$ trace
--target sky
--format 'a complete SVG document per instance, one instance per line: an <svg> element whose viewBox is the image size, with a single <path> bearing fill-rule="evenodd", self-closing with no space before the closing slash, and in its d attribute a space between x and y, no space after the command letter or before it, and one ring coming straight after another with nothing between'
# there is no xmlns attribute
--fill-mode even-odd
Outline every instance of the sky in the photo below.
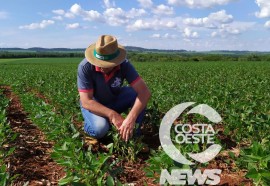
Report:
<svg viewBox="0 0 270 186"><path fill-rule="evenodd" d="M116 36L119 44L126 46L134 46L155 49L164 49L198 51L223 50L239 50L262 51L270 51L270 0L154 0L103 0L99 1L89 0L0 0L0 48L15 47L28 48L33 47L56 48L62 47L67 48L85 48L91 44L96 42L99 36L104 34Z"/></svg>

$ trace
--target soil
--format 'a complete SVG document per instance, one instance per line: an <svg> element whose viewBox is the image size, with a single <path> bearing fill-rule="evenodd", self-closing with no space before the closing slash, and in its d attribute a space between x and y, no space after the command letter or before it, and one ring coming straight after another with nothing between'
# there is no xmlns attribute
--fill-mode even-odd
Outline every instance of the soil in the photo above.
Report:
<svg viewBox="0 0 270 186"><path fill-rule="evenodd" d="M144 170L148 165L146 162L147 159L149 159L150 153L148 152L142 152L137 155L137 158L135 162L127 161L120 161L117 165L116 167L121 168L121 172L117 177L117 179L122 182L120 183L139 186L143 185L154 186L154 180L146 176ZM85 150L89 148L90 144L91 146L91 151L94 153L101 152L105 152L105 153L109 152L109 149L105 146L113 141L111 140L113 139L105 138L104 138L98 141L94 144L92 139L84 135L84 146ZM149 127L146 132L145 130L147 129L143 128L143 133L147 132L148 136L144 135L143 141L150 147L155 150L159 145L159 144L158 134L157 137L153 137L149 132L155 130L149 130ZM111 158L111 162L112 161L117 158L117 155L113 155ZM75 124L81 126L81 124L75 122Z"/></svg>
<svg viewBox="0 0 270 186"><path fill-rule="evenodd" d="M156 184L153 184L153 180L145 176L145 172L142 170L148 165L144 162L149 158L150 153L141 153L138 157L136 162L133 163L129 162L120 162L119 166L123 169L122 173L118 176L118 179L123 183L129 183L134 185L138 185L138 186L146 184L150 186ZM72 121L77 130L81 132L81 136L84 142L84 149L88 151L90 144L91 146L91 150L93 153L102 152L108 152L106 145L107 144L111 143L111 139L107 139L105 138L100 141L93 142L93 139L86 135L82 129L83 127L83 123L79 121L78 121L76 116L74 116L73 118L72 116ZM144 125L142 129L144 135L143 142L147 144L150 148L154 149L158 148L160 144L158 135L158 129L148 125ZM29 91L33 93L37 98L41 99L46 103L51 105L52 101L46 97L46 96L39 92L33 89L29 89ZM57 112L57 108L55 108L54 112Z"/></svg>
<svg viewBox="0 0 270 186"><path fill-rule="evenodd" d="M131 185L141 186L145 185L149 186L153 186L157 184L154 184L154 180L145 176L145 172L143 170L147 165L144 160L143 158L138 157L137 161L135 163L125 162L121 162L121 166L123 169L123 173L119 176L119 180L123 183L127 183Z"/></svg>
<svg viewBox="0 0 270 186"><path fill-rule="evenodd" d="M19 174L21 175L14 181L15 185L22 185L29 180L30 185L57 185L58 180L65 175L63 168L58 165L51 159L49 154L52 150L53 142L45 142L45 137L41 131L27 119L27 115L23 110L18 98L10 91L10 87L6 87L5 94L12 100L8 109L8 119L14 132L19 133L20 134L16 142L11 143L10 147L16 146L15 152L11 155L7 161L10 164L9 171L12 175ZM222 152L213 160L209 164L206 168L218 169L222 169L220 185L226 186L243 185L249 186L253 185L251 180L245 178L246 171L237 169L234 160L231 159L228 154L229 151L239 155L239 149L234 141L230 137L223 134L223 126L217 126L218 132L218 137L228 150L226 152ZM151 185L149 186L156 185L153 179L147 178L143 169L148 166L145 160L149 158L150 153L142 153L137 157L137 161L133 163L125 161L119 162L118 166L123 169L118 178L122 183L129 183L129 185ZM142 129L144 136L143 142L147 144L152 149L157 149L160 145L158 133L158 128L152 125L144 124ZM85 143L85 149L89 149L90 141L82 130L82 122L77 121L75 116L73 122L78 130L82 133L81 135ZM93 153L100 152L108 152L106 145L108 142L101 140L91 148ZM41 93L31 90L38 98L42 99L49 104L52 102ZM223 160L230 161L229 165Z"/></svg>
<svg viewBox="0 0 270 186"><path fill-rule="evenodd" d="M1 86L4 91L3 93L11 100L7 109L7 118L11 128L14 133L17 133L17 138L9 144L4 147L9 148L15 147L14 151L5 161L8 166L8 171L11 177L18 175L14 180L13 183L14 186L20 186L26 183L30 186L45 185L57 185L59 179L65 176L64 168L60 166L55 162L54 162L50 156L51 151L52 153L53 142L47 141L45 136L41 130L27 118L27 113L25 113L18 97L11 90L10 86Z"/></svg>

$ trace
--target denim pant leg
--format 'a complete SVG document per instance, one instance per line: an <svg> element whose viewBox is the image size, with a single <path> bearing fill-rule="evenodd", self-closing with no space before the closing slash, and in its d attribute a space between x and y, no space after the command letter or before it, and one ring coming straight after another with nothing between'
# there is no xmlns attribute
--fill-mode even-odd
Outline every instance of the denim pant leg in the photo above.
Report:
<svg viewBox="0 0 270 186"><path fill-rule="evenodd" d="M125 112L126 111L130 108L132 108L134 104L137 97L137 93L135 91L132 87L122 87L120 93L114 101L108 105L107 106L112 109L119 113ZM143 109L143 110L138 116L135 122L138 124L138 128L136 132L136 135L140 135L141 134L141 130L140 129L145 113L145 109Z"/></svg>
<svg viewBox="0 0 270 186"><path fill-rule="evenodd" d="M108 131L110 127L109 121L106 118L96 115L88 110L83 108L81 105L81 109L84 120L84 129L87 134L98 139L99 139L105 136ZM122 113L126 111L134 105L137 95L137 94L132 87L122 87L119 95L116 100L115 100L111 103L108 105L104 105L114 110L119 113ZM140 113L135 122L138 124L138 128L135 135L137 136L141 135L141 131L140 129L143 119L145 113L145 109L142 109L144 110Z"/></svg>
<svg viewBox="0 0 270 186"><path fill-rule="evenodd" d="M84 120L84 131L89 135L98 139L102 138L103 137L106 135L110 127L110 125L107 119L103 117L96 115L89 111L90 110L84 109L81 105L81 109Z"/></svg>

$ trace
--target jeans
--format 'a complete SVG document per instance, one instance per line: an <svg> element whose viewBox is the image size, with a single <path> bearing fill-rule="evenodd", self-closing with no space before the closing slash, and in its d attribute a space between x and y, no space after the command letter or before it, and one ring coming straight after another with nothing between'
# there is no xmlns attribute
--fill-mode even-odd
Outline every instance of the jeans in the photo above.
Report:
<svg viewBox="0 0 270 186"><path fill-rule="evenodd" d="M84 131L89 135L96 138L97 139L99 139L105 136L110 128L110 124L107 118L96 115L88 110L83 108L81 105L81 109L84 120ZM111 104L103 105L119 113L120 114L126 111L134 105L137 95L137 94L132 87L122 87L120 93L117 98L110 103ZM135 122L138 127L135 133L135 137L141 134L140 128L142 123L145 112L145 108L138 116Z"/></svg>

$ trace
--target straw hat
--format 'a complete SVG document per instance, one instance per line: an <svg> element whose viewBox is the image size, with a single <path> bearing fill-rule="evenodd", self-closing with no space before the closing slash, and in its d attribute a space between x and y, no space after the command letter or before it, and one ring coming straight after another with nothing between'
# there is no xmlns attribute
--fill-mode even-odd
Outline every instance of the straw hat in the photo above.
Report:
<svg viewBox="0 0 270 186"><path fill-rule="evenodd" d="M90 45L85 51L85 56L88 61L89 62L94 65L103 68L109 68L114 67L120 64L125 60L126 56L126 51L124 47L118 44L117 40L114 36L108 35L101 35L96 43Z"/></svg>

